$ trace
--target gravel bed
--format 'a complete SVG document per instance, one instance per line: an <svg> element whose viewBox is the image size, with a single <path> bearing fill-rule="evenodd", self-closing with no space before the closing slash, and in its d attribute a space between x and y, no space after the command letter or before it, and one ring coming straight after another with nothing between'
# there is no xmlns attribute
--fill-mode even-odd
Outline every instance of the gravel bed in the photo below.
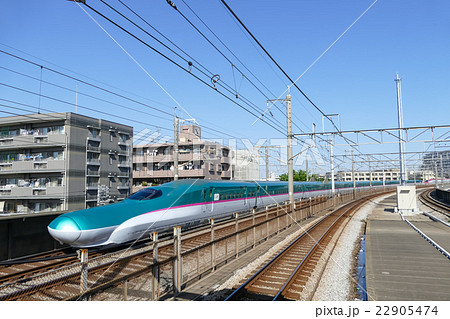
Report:
<svg viewBox="0 0 450 319"><path fill-rule="evenodd" d="M350 300L353 296L353 288L356 284L353 274L353 267L355 260L354 249L360 239L361 230L368 215L378 203L391 195L389 194L375 200L364 206L355 213L343 231L324 271L312 300L329 301L343 301ZM314 279L320 278L320 273L329 255L329 247L328 254L324 254L311 277L304 292L311 293L314 286Z"/></svg>
<svg viewBox="0 0 450 319"><path fill-rule="evenodd" d="M291 226L294 227L299 227L298 230L291 234L268 250L265 254L259 257L251 263L244 267L235 271L232 276L221 285L217 287L214 292L212 292L207 296L202 299L205 300L217 300L223 298L223 291L229 290L243 283L243 282L246 277L251 275L260 268L294 240L294 239L300 235L309 227L314 223L318 221L315 219L305 224L302 224L301 227L297 226Z"/></svg>

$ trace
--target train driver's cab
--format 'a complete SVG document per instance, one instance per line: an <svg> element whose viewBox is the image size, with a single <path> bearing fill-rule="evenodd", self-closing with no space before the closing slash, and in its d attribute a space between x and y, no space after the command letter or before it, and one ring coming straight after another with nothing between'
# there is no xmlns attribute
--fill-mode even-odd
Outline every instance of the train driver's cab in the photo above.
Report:
<svg viewBox="0 0 450 319"><path fill-rule="evenodd" d="M154 199L161 196L162 195L162 191L158 189L156 189L149 187L150 188L146 188L142 189L128 197L128 199L135 200L139 200L139 201L143 200L147 200Z"/></svg>

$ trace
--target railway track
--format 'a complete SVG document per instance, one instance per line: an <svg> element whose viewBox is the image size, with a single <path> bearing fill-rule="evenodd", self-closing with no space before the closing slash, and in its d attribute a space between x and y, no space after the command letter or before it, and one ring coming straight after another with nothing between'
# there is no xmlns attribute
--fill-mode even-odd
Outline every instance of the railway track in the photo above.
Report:
<svg viewBox="0 0 450 319"><path fill-rule="evenodd" d="M78 261L76 256L63 256L60 252L56 252L31 259L29 263L0 267L0 296L0 300L73 300L80 290L80 273L85 266L89 273L89 279L86 286L92 291L105 289L127 279L134 278L147 272L151 272L151 268L154 263L152 245L147 243L129 249L126 253L119 251L105 255L101 252L89 253L90 257L88 267ZM250 228L254 225L272 219L279 218L282 214L281 209L276 208L242 218L236 226L235 221L226 221L216 224L215 239L226 237L235 231ZM211 241L211 233L208 225L199 229L184 233L181 245L182 253L195 249L200 246L205 245ZM173 242L162 238L159 242L158 261L161 265L166 264L174 258L174 251ZM312 205L322 203L326 198L318 198L312 201ZM162 266L161 271L162 276L171 270ZM308 203L302 202L300 207L305 208Z"/></svg>
<svg viewBox="0 0 450 319"><path fill-rule="evenodd" d="M366 197L346 205L335 211L331 214L323 218L313 225L293 242L230 294L226 300L300 300L302 296L302 292L308 280L325 249L336 232L345 220L349 220L349 216L369 200L381 194Z"/></svg>
<svg viewBox="0 0 450 319"><path fill-rule="evenodd" d="M426 206L450 218L450 206L447 205L435 199L431 196L431 193L434 192L434 189L430 189L432 190L427 190L421 193L419 197L419 200Z"/></svg>

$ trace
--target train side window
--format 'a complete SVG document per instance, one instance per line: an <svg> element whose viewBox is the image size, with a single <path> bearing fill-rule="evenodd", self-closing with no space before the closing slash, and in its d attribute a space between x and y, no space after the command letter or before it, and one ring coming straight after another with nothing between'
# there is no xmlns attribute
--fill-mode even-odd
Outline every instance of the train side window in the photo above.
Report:
<svg viewBox="0 0 450 319"><path fill-rule="evenodd" d="M220 194L220 200L223 200L223 194Z"/></svg>
<svg viewBox="0 0 450 319"><path fill-rule="evenodd" d="M212 189L210 189L210 198L212 198Z"/></svg>

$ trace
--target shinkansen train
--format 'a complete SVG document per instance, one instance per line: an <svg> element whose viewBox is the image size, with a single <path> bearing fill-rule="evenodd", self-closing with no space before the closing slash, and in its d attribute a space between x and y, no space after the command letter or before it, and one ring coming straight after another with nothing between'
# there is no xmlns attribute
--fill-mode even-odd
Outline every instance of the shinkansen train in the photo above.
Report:
<svg viewBox="0 0 450 319"><path fill-rule="evenodd" d="M76 211L64 214L53 220L48 226L49 234L58 241L76 247L90 247L126 243L137 239L152 232L165 230L171 227L187 225L212 218L229 216L237 212L243 212L288 200L288 182L254 182L191 180L187 179L167 183L160 186L144 188L119 203ZM307 198L329 194L331 190L331 185L320 182L295 182L294 187L294 199ZM351 189L353 182L335 182L336 193ZM368 187L370 182L357 182L357 187ZM372 182L372 185L380 185L382 182Z"/></svg>

